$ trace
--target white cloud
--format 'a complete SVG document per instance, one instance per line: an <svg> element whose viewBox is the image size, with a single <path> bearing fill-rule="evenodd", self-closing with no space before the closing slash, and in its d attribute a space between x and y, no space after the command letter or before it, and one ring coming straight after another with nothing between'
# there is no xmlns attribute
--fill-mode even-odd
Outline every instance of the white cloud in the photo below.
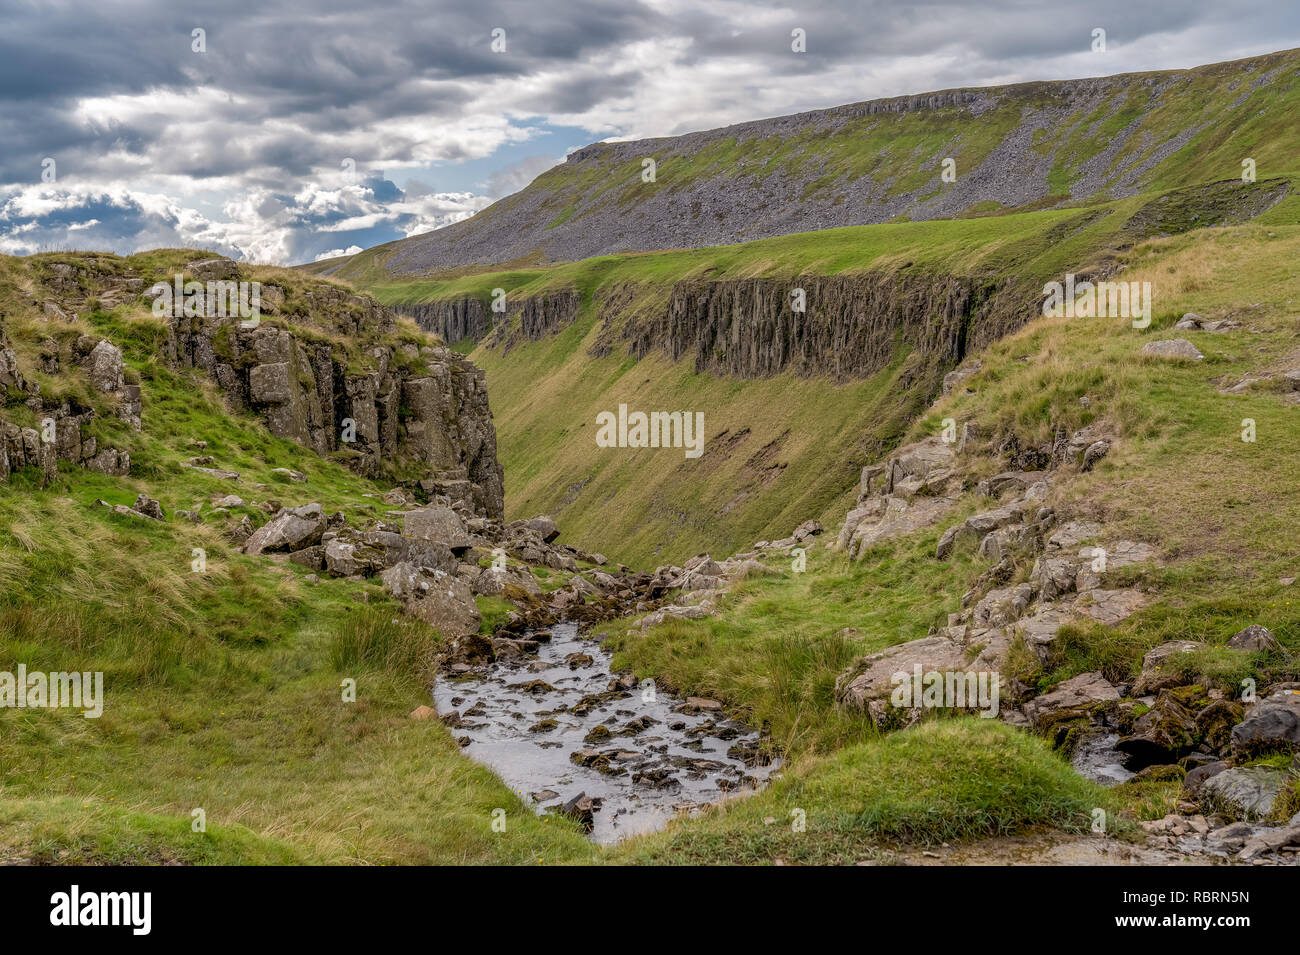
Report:
<svg viewBox="0 0 1300 955"><path fill-rule="evenodd" d="M353 245L345 249L335 249L326 251L316 255L313 261L320 261L338 257L354 255L362 251L360 246Z"/></svg>

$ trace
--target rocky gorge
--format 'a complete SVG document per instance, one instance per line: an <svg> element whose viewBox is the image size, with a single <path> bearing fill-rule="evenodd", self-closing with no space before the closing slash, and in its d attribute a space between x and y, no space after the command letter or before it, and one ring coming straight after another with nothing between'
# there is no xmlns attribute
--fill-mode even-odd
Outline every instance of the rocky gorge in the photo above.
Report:
<svg viewBox="0 0 1300 955"><path fill-rule="evenodd" d="M618 346L638 360L655 351L675 361L692 360L695 371L744 379L763 378L791 372L803 377L822 376L841 381L867 378L884 368L904 345L926 363L949 367L1020 326L1034 303L1034 290L1004 278L946 275L869 273L849 276L803 275L784 280L679 281L664 289L621 284L600 291L592 302L600 329L592 354L603 357ZM575 290L507 296L505 311L495 316L481 299L461 297L395 306L447 341L484 340L508 353L512 345L539 340L570 326L579 316L581 297Z"/></svg>

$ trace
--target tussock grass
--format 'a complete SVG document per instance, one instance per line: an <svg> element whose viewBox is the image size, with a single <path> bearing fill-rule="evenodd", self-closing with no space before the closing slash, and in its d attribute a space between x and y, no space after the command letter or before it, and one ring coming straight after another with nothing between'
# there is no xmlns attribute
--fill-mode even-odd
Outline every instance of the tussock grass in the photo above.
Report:
<svg viewBox="0 0 1300 955"><path fill-rule="evenodd" d="M799 764L754 797L723 804L696 821L673 823L667 831L634 840L615 851L619 860L667 864L767 863L779 860L807 864L846 863L886 857L891 845L902 843L923 845L1016 833L1035 826L1048 826L1068 831L1086 831L1094 808L1114 805L1112 796L1078 775L1063 760L1032 737L995 721L964 718L932 721ZM807 831L795 831L793 823L801 810Z"/></svg>
<svg viewBox="0 0 1300 955"><path fill-rule="evenodd" d="M872 739L876 733L867 717L843 711L834 702L835 679L859 656L923 636L959 601L965 577L974 563L970 553L955 556L951 574L938 575L930 566L938 531L896 544L880 546L855 563L817 547L808 553L808 572L797 575L785 566L780 574L750 579L734 591L719 616L693 621L683 620L613 638L611 645L619 649L615 662L687 693L720 697L769 730L778 749L789 756L829 752L840 746Z"/></svg>
<svg viewBox="0 0 1300 955"><path fill-rule="evenodd" d="M436 633L420 621L398 616L393 608L366 608L348 616L337 628L329 648L331 666L340 671L355 669L378 669L410 674L418 678L431 675L432 658L437 642Z"/></svg>

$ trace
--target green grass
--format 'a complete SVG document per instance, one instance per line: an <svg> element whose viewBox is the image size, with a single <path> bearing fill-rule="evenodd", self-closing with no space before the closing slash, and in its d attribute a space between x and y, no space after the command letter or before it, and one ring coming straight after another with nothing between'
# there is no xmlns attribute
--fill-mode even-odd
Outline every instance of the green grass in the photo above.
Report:
<svg viewBox="0 0 1300 955"><path fill-rule="evenodd" d="M1074 832L1087 831L1093 809L1115 805L1113 796L1080 776L1036 739L992 720L965 719L933 721L874 740L848 747L787 772L754 797L723 804L696 821L672 823L666 831L630 841L615 852L620 861L659 864L760 864L778 861L799 864L849 864L863 860L888 861L890 849L900 844L931 845L1018 833L1039 825ZM796 832L800 811L806 829Z"/></svg>
<svg viewBox="0 0 1300 955"><path fill-rule="evenodd" d="M251 863L821 862L886 861L896 847L995 836L1043 826L1076 831L1095 807L1159 816L1174 798L1168 782L1101 791L1077 777L1041 740L988 721L943 718L888 736L833 705L834 678L858 655L920 636L944 619L985 564L967 548L942 565L932 555L941 526L873 549L857 564L816 547L803 575L773 558L774 575L752 578L726 599L719 616L613 637L619 663L680 692L710 694L770 733L789 761L769 790L608 851L593 847L567 822L540 819L490 772L467 759L442 723L408 718L428 698L423 677L437 635L400 618L377 584L307 579L305 567L243 556L225 541L207 503L218 492L344 510L355 520L381 515L383 486L266 433L250 416L228 412L212 385L159 359L156 327L122 310L86 313L83 326L118 341L145 393L141 433L112 420L76 375L46 377L101 410L100 440L132 451L132 476L117 480L64 468L50 487L21 472L0 489L0 668L103 670L108 701L99 721L66 712L0 710L0 858L28 861ZM1145 649L1172 638L1202 639L1210 648L1179 661L1191 679L1229 691L1294 675L1294 656L1232 654L1222 644L1247 623L1268 625L1291 654L1300 652L1300 598L1278 578L1296 576L1293 527L1300 526L1300 464L1292 451L1296 409L1272 386L1221 396L1221 384L1300 365L1294 330L1300 234L1289 199L1255 223L1108 247L1143 200L1125 201L1104 217L1057 211L791 237L703 254L619 257L508 277L529 290L576 282L585 310L565 332L501 356L483 347L514 516L552 510L570 541L646 567L708 546L721 556L817 515L833 535L851 499L860 465L884 458L893 444L935 433L945 417L978 425L985 450L1012 432L1033 443L1098 420L1122 436L1096 470L1058 483L1051 502L1061 513L1103 519L1112 534L1157 543L1163 567L1130 570L1128 583L1152 589L1152 604L1118 628L1067 628L1053 666L1023 674L1040 688L1088 669L1131 678ZM900 387L908 354L872 380L841 385L815 380L736 381L697 374L664 358L589 357L599 327L590 301L604 283L638 276L647 308L666 282L716 266L725 277L897 265L911 258L968 271L1016 262L1051 268L1083 250L1114 255L1125 279L1152 281L1158 303L1150 330L1106 319L1038 320L986 349L970 387L934 405ZM643 408L702 407L715 454L690 463L673 451L622 464L599 458L586 429L618 399ZM1188 310L1250 325L1226 336L1183 331L1207 356L1200 364L1157 363L1136 354ZM41 326L24 305L30 264L0 259L0 307L25 368ZM169 511L204 504L202 523L133 521L90 506L98 498L129 505L143 491ZM179 466L197 452L245 475L236 486ZM507 602L483 598L484 629L505 618ZM601 506L563 511L565 497L594 490ZM272 482L273 466L304 471L307 485ZM482 277L441 284L437 294L472 294ZM190 572L193 547L207 551L207 573ZM1255 419L1258 441L1240 441L1242 418ZM190 829L193 809L206 811L207 833ZM507 832L491 831L496 808L507 810ZM803 809L808 830L792 831L792 810ZM343 701L344 680L356 680L357 702ZM545 573L543 589L560 587L564 575Z"/></svg>
<svg viewBox="0 0 1300 955"><path fill-rule="evenodd" d="M973 562L970 555L958 555L951 573L938 578L931 563L937 530L904 542L878 546L857 563L815 547L808 554L807 572L796 574L782 557L768 560L778 573L749 579L728 596L723 614L696 621L675 621L612 639L616 663L682 692L726 699L752 723L768 728L778 749L790 756L829 752L843 745L862 742L875 736L869 719L834 706L834 680L859 656L926 635L930 624L943 624L946 613L956 606Z"/></svg>

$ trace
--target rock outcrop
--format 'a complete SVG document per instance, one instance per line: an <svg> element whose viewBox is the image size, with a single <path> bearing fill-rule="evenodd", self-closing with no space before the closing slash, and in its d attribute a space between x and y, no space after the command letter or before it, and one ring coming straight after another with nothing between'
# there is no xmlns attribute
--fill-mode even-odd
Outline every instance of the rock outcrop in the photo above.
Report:
<svg viewBox="0 0 1300 955"><path fill-rule="evenodd" d="M493 343L504 347L506 353L516 344L527 341L537 341L566 327L576 319L580 303L578 291L569 289L514 296L506 294L502 301L504 309L499 312L493 310L492 305L477 298L455 298L396 305L397 311L413 318L420 327L438 335L446 342L478 341L492 336Z"/></svg>
<svg viewBox="0 0 1300 955"><path fill-rule="evenodd" d="M46 483L54 479L59 460L106 475L123 476L130 472L130 455L127 451L101 446L89 427L100 413L77 398L58 400L43 397L38 386L21 374L17 357L4 338L4 329L0 325L0 399L24 396L22 404L39 421L39 427L23 427L0 419L0 481L6 481L12 472L26 468L36 469ZM42 348L45 372L57 374L62 369L84 375L109 412L138 431L141 425L142 402L140 385L127 381L121 350L103 338L75 334L61 336L62 342L49 337ZM51 323L70 321L66 313L49 301L44 313Z"/></svg>
<svg viewBox="0 0 1300 955"><path fill-rule="evenodd" d="M167 310L164 356L175 364L209 373L233 404L256 411L273 434L339 459L365 475L405 481L429 497L463 502L478 514L499 519L504 511L504 484L483 374L465 358L396 326L396 314L372 299L314 279L303 284L262 284L258 314L249 320L231 312L227 295L209 284ZM174 276L161 266L153 276L129 268L116 256L87 254L72 261L41 261L32 265L38 291L47 298L31 302L51 332L39 351L42 373L84 375L95 408L74 399L46 400L22 369L0 326L0 383L10 404L18 394L41 425L27 428L0 419L0 481L19 468L34 468L51 480L61 459L111 476L130 473L130 456L123 450L101 447L87 425L106 412L140 429L143 399L118 345L100 336L80 334L77 315L87 307L105 309L158 292L147 283L156 280L169 289ZM234 261L220 257L197 260L176 268L194 282L246 282L251 275ZM208 468L216 476L238 476Z"/></svg>
<svg viewBox="0 0 1300 955"><path fill-rule="evenodd" d="M310 291L294 308L270 306L279 314L296 316L293 321L264 319L254 328L236 318L186 316L169 319L168 357L180 365L201 369L211 375L234 403L256 411L274 435L290 439L323 455L341 452L347 464L367 476L420 472L425 492L468 502L481 514L499 519L504 511L503 474L496 457L496 440L482 372L450 349L396 340L395 314L372 300L323 283Z"/></svg>
<svg viewBox="0 0 1300 955"><path fill-rule="evenodd" d="M761 278L719 281L683 281L674 284L664 307L637 313L618 330L635 358L657 350L676 360L691 358L697 371L747 378L768 377L789 371L802 376L824 375L840 380L865 378L883 369L894 356L901 340L924 358L946 367L1018 327L1031 312L1035 291L1007 280L907 273L869 273L844 276L801 275L787 280ZM795 308L795 295L801 298L800 311Z"/></svg>

